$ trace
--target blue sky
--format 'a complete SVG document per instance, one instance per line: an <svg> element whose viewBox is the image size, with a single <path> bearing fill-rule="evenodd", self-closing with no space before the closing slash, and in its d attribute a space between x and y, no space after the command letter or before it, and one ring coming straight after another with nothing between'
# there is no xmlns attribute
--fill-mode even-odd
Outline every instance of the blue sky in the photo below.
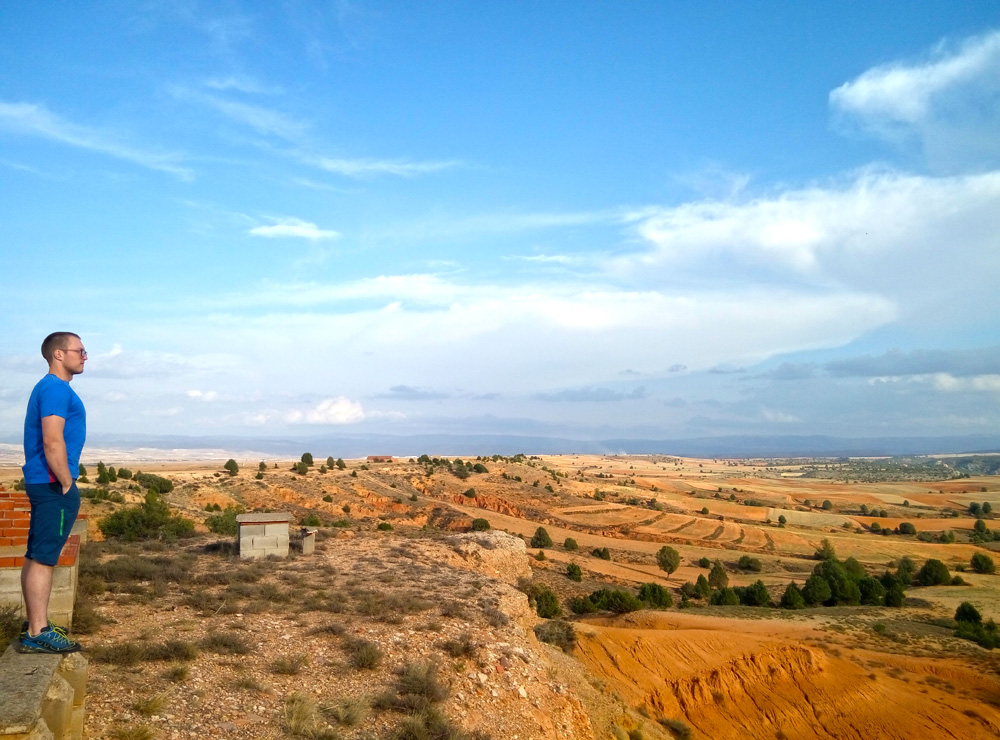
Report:
<svg viewBox="0 0 1000 740"><path fill-rule="evenodd" d="M18 437L28 392L45 368L36 347L50 330L80 332L92 358L74 386L88 405L91 433L277 436L322 433L506 433L576 437L693 437L725 434L944 435L995 432L1000 422L1000 10L996 2L770 3L125 2L13 4L0 13L0 254L4 268L0 353L0 437Z"/></svg>

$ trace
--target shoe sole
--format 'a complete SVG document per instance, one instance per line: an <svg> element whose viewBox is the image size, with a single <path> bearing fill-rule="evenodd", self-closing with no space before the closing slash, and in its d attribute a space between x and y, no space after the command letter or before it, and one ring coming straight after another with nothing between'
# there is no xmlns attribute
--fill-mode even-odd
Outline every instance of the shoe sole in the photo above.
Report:
<svg viewBox="0 0 1000 740"><path fill-rule="evenodd" d="M38 646L26 645L22 642L18 642L14 646L15 651L22 654L68 654L80 651L81 647L79 644L67 648L59 649L43 646Z"/></svg>

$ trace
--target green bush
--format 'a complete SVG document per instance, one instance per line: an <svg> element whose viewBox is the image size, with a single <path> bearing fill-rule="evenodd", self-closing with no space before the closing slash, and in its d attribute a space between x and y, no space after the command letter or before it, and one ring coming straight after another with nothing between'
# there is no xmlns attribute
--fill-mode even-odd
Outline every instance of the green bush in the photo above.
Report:
<svg viewBox="0 0 1000 740"><path fill-rule="evenodd" d="M865 605L880 606L885 604L886 589L878 579L866 576L858 581L858 586L860 594L860 604Z"/></svg>
<svg viewBox="0 0 1000 740"><path fill-rule="evenodd" d="M539 617L549 619L557 617L561 615L562 611L557 595L549 587L539 584L529 583L521 587L529 598L529 605L533 607Z"/></svg>
<svg viewBox="0 0 1000 740"><path fill-rule="evenodd" d="M917 583L922 586L947 585L951 580L951 575L948 569L941 560L934 559L928 559L918 572L916 576Z"/></svg>
<svg viewBox="0 0 1000 740"><path fill-rule="evenodd" d="M393 529L392 525L387 522L381 522L377 525L377 529L381 531L392 531Z"/></svg>
<svg viewBox="0 0 1000 740"><path fill-rule="evenodd" d="M566 538L563 546L565 550L570 551L576 551L578 548L578 544L576 540L572 538Z"/></svg>
<svg viewBox="0 0 1000 740"><path fill-rule="evenodd" d="M304 526L315 527L322 526L323 522L316 513L311 513L306 516L300 520L300 524Z"/></svg>
<svg viewBox="0 0 1000 740"><path fill-rule="evenodd" d="M672 597L669 591L660 584L649 582L641 585L638 592L638 599L648 606L655 609L663 609L671 607L673 603Z"/></svg>
<svg viewBox="0 0 1000 740"><path fill-rule="evenodd" d="M832 593L829 585L825 579L820 575L812 574L806 581L802 591L802 595L806 604L812 606L823 603L830 599Z"/></svg>
<svg viewBox="0 0 1000 740"><path fill-rule="evenodd" d="M709 603L713 605L730 606L740 605L740 598L735 589L727 587L723 587L712 593Z"/></svg>
<svg viewBox="0 0 1000 740"><path fill-rule="evenodd" d="M728 587L728 576L723 566L719 561L715 561L708 576L708 581L711 587L717 589Z"/></svg>
<svg viewBox="0 0 1000 740"><path fill-rule="evenodd" d="M610 561L611 557L609 549L606 547L602 548L595 548L591 554L595 557L605 560Z"/></svg>
<svg viewBox="0 0 1000 740"><path fill-rule="evenodd" d="M984 553L975 553L971 558L970 565L975 572L983 574L991 574L995 572L995 564L992 558Z"/></svg>
<svg viewBox="0 0 1000 740"><path fill-rule="evenodd" d="M578 582L582 581L582 569L577 563L570 563L567 567L567 577L571 580Z"/></svg>
<svg viewBox="0 0 1000 740"><path fill-rule="evenodd" d="M698 565L703 568L711 568L712 564L711 560L707 557L703 557L698 560Z"/></svg>
<svg viewBox="0 0 1000 740"><path fill-rule="evenodd" d="M903 522L898 527L900 534L909 535L914 535L918 532L915 527L912 523L907 522Z"/></svg>
<svg viewBox="0 0 1000 740"><path fill-rule="evenodd" d="M970 640L987 649L992 649L1000 647L1000 634L995 623L992 619L985 623L960 622L954 636L964 639Z"/></svg>
<svg viewBox="0 0 1000 740"><path fill-rule="evenodd" d="M173 490L173 482L166 478L154 474L146 473L135 473L134 480L143 488L149 490L153 490L157 493L167 493Z"/></svg>
<svg viewBox="0 0 1000 740"><path fill-rule="evenodd" d="M472 520L471 527L471 531L485 531L490 529L490 523L484 518L477 518Z"/></svg>
<svg viewBox="0 0 1000 740"><path fill-rule="evenodd" d="M245 510L241 507L230 505L221 513L206 517L205 524L211 532L216 534L234 536L237 534L238 525L236 519L237 515L242 514Z"/></svg>
<svg viewBox="0 0 1000 740"><path fill-rule="evenodd" d="M601 589L592 593L587 598L596 606L598 611L609 611L620 614L639 610L643 608L643 603L635 596L630 593L619 590Z"/></svg>
<svg viewBox="0 0 1000 740"><path fill-rule="evenodd" d="M960 604L956 611L954 618L956 622L977 623L981 623L982 619L981 614L971 602L965 601Z"/></svg>
<svg viewBox="0 0 1000 740"><path fill-rule="evenodd" d="M154 490L150 490L146 495L143 504L118 510L98 521L98 527L105 537L133 541L154 539L169 540L194 535L194 522L177 514L172 514L169 507Z"/></svg>
<svg viewBox="0 0 1000 740"><path fill-rule="evenodd" d="M531 546L537 548L543 548L550 547L554 544L548 532L544 528L540 526L536 530L530 542Z"/></svg>
<svg viewBox="0 0 1000 740"><path fill-rule="evenodd" d="M789 583L780 601L780 608L792 610L802 609L806 606L804 598L801 592L794 583Z"/></svg>
<svg viewBox="0 0 1000 740"><path fill-rule="evenodd" d="M762 564L760 560L747 555L744 555L739 558L737 565L739 569L754 572L760 572L762 569Z"/></svg>
<svg viewBox="0 0 1000 740"><path fill-rule="evenodd" d="M229 459L224 465L224 469L228 471L231 476L238 475L239 467L237 463L234 459Z"/></svg>
<svg viewBox="0 0 1000 740"><path fill-rule="evenodd" d="M306 452L302 454L300 462L308 466L313 466L314 462L313 457L311 453Z"/></svg>

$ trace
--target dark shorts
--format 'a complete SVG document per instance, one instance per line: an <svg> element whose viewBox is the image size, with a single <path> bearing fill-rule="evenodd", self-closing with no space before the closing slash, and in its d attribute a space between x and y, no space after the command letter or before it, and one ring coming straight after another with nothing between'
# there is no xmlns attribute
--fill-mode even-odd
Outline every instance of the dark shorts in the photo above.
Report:
<svg viewBox="0 0 1000 740"><path fill-rule="evenodd" d="M75 480L69 491L64 496L60 483L26 484L24 488L31 504L31 516L25 557L39 563L54 567L58 562L60 553L68 538L80 508L80 495Z"/></svg>

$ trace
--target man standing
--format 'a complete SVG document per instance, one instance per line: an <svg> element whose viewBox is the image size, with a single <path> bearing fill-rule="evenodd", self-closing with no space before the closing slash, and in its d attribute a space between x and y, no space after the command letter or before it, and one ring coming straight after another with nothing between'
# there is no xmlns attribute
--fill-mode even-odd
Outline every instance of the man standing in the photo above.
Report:
<svg viewBox="0 0 1000 740"><path fill-rule="evenodd" d="M86 435L86 415L83 403L70 386L73 376L83 372L87 354L78 335L70 332L54 332L43 341L41 351L49 366L49 373L36 384L29 399L24 430L25 465L23 469L26 492L30 501L31 515L26 555L21 574L21 585L27 613L27 623L18 647L20 652L65 653L79 651L80 645L67 637L66 628L53 625L48 621L48 607L54 569L80 509L80 495L76 485L79 462Z"/></svg>

